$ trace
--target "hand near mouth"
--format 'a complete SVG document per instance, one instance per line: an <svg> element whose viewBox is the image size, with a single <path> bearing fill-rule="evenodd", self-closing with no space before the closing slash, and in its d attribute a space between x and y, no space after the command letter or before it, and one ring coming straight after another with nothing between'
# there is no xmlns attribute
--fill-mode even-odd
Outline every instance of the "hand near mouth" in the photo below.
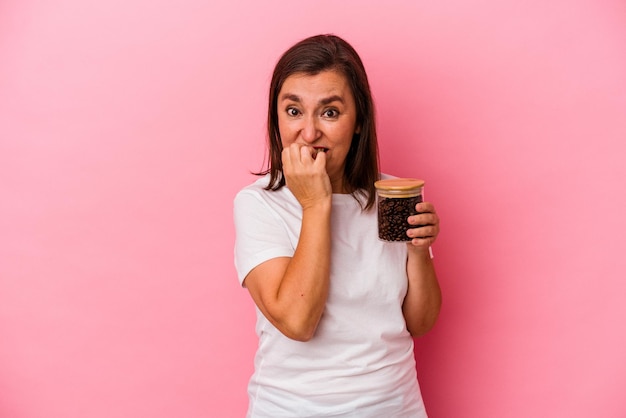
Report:
<svg viewBox="0 0 626 418"><path fill-rule="evenodd" d="M318 146L314 146L312 156L315 160L319 152L326 153L328 150L328 148Z"/></svg>
<svg viewBox="0 0 626 418"><path fill-rule="evenodd" d="M287 186L301 204L303 208L316 205L322 202L328 202L332 195L332 189L329 176L326 171L326 156L324 147L311 147L293 143L289 146L284 148L282 152L282 156L283 172Z"/></svg>

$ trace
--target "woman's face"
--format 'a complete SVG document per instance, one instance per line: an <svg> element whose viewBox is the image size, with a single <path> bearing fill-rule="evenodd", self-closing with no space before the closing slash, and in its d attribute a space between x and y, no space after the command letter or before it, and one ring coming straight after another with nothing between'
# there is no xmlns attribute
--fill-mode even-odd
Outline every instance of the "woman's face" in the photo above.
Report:
<svg viewBox="0 0 626 418"><path fill-rule="evenodd" d="M283 147L296 143L326 151L326 169L335 193L345 192L342 185L346 159L354 133L359 133L360 128L356 126L357 114L354 98L349 85L344 75L334 70L327 70L314 75L299 73L293 74L286 79L278 95L277 108L279 130Z"/></svg>

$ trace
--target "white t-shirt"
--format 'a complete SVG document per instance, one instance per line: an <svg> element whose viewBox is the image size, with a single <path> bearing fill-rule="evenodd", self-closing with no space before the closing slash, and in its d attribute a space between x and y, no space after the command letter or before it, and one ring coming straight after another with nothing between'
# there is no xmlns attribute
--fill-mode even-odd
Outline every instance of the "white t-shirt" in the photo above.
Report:
<svg viewBox="0 0 626 418"><path fill-rule="evenodd" d="M376 209L365 213L351 195L334 194L332 198L330 288L325 310L313 338L305 343L287 338L268 321L257 308L257 332L259 344L255 360L255 370L248 387L250 403L247 417L262 418L299 417L422 418L426 415L416 375L412 336L408 333L401 308L407 289L406 263L407 251L405 244L383 242L378 239ZM255 266L275 257L293 256L299 237L302 215L301 206L286 186L276 191L263 190L270 177L266 176L240 191L234 200L234 217L236 230L235 263L240 283Z"/></svg>

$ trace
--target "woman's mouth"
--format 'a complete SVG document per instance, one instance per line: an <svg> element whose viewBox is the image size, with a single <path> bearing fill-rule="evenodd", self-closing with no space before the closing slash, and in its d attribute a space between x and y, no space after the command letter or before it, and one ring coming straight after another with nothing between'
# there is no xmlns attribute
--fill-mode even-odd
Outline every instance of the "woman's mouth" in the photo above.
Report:
<svg viewBox="0 0 626 418"><path fill-rule="evenodd" d="M328 151L328 148L325 147L315 146L313 148L313 156L314 160L319 152L324 152L324 153Z"/></svg>

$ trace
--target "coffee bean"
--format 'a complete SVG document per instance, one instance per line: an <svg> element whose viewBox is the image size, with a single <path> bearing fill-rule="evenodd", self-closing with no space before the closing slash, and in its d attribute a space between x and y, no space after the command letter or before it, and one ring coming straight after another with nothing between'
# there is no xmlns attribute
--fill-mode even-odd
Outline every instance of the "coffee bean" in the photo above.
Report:
<svg viewBox="0 0 626 418"><path fill-rule="evenodd" d="M417 214L415 207L418 203L422 202L422 195L405 198L390 198L380 197L378 203L378 223L379 239L387 241L409 241L412 239L406 235L406 231L412 227L408 222L408 217Z"/></svg>

